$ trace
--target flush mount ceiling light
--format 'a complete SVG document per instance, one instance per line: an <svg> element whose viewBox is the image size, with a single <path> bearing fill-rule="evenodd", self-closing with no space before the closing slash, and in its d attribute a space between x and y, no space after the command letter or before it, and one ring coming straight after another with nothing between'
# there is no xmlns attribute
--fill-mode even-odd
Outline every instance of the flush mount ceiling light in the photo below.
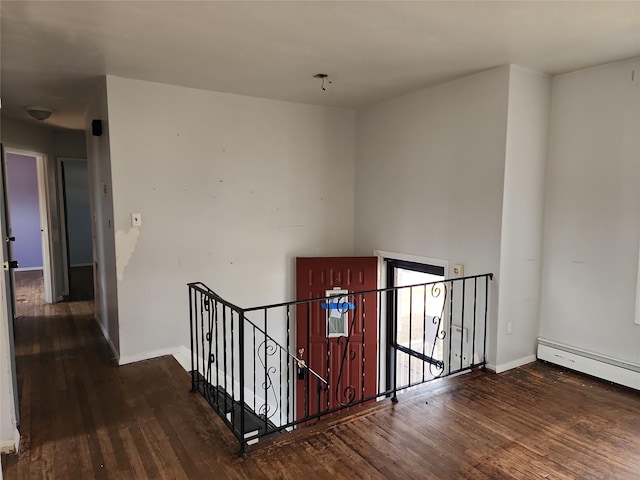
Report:
<svg viewBox="0 0 640 480"><path fill-rule="evenodd" d="M29 106L24 108L30 116L38 121L42 121L50 117L53 112L53 109L47 107L37 106Z"/></svg>

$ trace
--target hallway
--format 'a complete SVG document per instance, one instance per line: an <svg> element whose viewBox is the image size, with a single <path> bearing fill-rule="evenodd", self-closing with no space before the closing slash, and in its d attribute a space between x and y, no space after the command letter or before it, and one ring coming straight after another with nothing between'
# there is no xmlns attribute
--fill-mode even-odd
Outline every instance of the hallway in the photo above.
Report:
<svg viewBox="0 0 640 480"><path fill-rule="evenodd" d="M117 367L92 315L92 302L79 300L44 306L35 281L18 304L20 315L16 323L16 350L21 409L21 454L3 456L4 479L165 479L272 479L397 478L408 479L585 478L634 479L640 471L640 398L639 393L538 362L498 375L479 371L433 383L412 393L403 394L395 407L388 401L277 439L279 443L264 444L244 459L237 457L238 442L201 396L189 393L190 378L171 356Z"/></svg>
<svg viewBox="0 0 640 480"><path fill-rule="evenodd" d="M44 306L42 299L42 277L38 273L22 272L17 287L16 354L22 437L19 456L11 455L3 458L4 478L54 478L58 479L101 478L190 478L206 467L211 472L210 459L200 458L203 444L223 443L217 454L229 459L235 452L234 440L208 406L197 397L188 393L190 378L172 357L167 357L118 368L93 318L93 301L72 301ZM200 427L203 422L208 424L207 428ZM216 458L208 451L207 456Z"/></svg>

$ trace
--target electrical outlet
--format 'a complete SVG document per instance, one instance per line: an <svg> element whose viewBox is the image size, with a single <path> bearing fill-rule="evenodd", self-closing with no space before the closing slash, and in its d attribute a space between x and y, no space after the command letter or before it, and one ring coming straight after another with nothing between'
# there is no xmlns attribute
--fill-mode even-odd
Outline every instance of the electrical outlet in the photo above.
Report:
<svg viewBox="0 0 640 480"><path fill-rule="evenodd" d="M506 332L508 335L512 334L512 322L508 320Z"/></svg>
<svg viewBox="0 0 640 480"><path fill-rule="evenodd" d="M468 340L468 329L466 328L463 329L461 326L453 324L452 329L452 340L455 342L459 342L462 337L462 339L465 344Z"/></svg>
<svg viewBox="0 0 640 480"><path fill-rule="evenodd" d="M455 264L453 267L453 276L456 277L463 277L464 275L464 266L461 264Z"/></svg>

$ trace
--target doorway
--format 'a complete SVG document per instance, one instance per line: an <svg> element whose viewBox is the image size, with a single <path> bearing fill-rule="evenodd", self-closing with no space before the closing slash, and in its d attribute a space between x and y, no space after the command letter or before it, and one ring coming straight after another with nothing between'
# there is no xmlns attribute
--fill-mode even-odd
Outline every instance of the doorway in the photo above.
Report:
<svg viewBox="0 0 640 480"><path fill-rule="evenodd" d="M93 283L93 253L88 168L86 159L78 158L58 158L58 186L61 221L63 268L63 294L65 299L74 301L81 300L90 300L94 298Z"/></svg>
<svg viewBox="0 0 640 480"><path fill-rule="evenodd" d="M388 359L387 369L388 375L388 385L411 385L420 384L441 374L440 366L447 355L445 343L441 341L446 328L444 324L447 316L443 314L446 307L445 266L443 266L386 258L386 276L387 288L408 287L389 291L387 300L388 338L393 339L394 349L392 354Z"/></svg>
<svg viewBox="0 0 640 480"><path fill-rule="evenodd" d="M6 149L3 161L5 169L5 185L7 201L7 238L10 244L10 251L12 264L10 281L14 287L13 303L15 315L20 304L28 302L27 295L36 295L44 303L53 303L51 255L51 240L49 234L46 179L46 156L43 154L10 149Z"/></svg>

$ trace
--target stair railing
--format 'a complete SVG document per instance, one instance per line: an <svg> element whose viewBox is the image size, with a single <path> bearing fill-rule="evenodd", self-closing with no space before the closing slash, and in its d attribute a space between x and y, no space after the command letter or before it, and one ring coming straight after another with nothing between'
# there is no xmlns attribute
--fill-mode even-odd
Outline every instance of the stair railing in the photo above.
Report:
<svg viewBox="0 0 640 480"><path fill-rule="evenodd" d="M414 285L348 293L340 298L325 297L247 308L234 305L200 282L189 284L192 391L200 393L229 427L240 443L240 454L244 455L247 447L265 436L292 430L349 408L387 398L397 401L397 393L441 377L485 366L490 283L494 274L484 274ZM326 314L327 330L336 308L342 312L345 332L315 344L307 337L305 346L296 345L295 322L306 322L307 332L311 331L311 319Z"/></svg>

